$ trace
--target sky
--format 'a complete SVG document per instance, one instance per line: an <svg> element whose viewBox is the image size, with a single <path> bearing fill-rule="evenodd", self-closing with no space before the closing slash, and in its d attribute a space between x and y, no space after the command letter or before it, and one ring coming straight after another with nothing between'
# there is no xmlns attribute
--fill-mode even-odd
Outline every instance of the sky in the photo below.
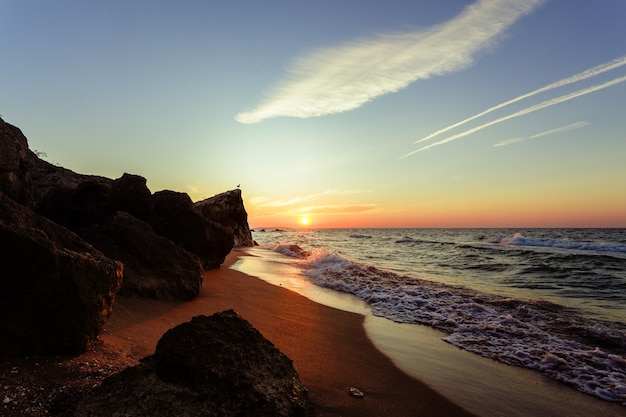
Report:
<svg viewBox="0 0 626 417"><path fill-rule="evenodd" d="M626 227L626 3L622 0L389 0L248 1L152 0L68 1L0 0L0 113L5 121L21 128L31 149L45 153L46 160L80 173L119 178L125 172L144 176L152 193L164 189L187 192L195 202L240 186L251 227L317 227Z"/></svg>

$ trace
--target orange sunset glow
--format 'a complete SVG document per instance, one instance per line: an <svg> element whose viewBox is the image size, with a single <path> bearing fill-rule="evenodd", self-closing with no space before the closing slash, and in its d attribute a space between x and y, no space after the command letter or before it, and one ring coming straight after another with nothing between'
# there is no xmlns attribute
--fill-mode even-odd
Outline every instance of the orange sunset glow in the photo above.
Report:
<svg viewBox="0 0 626 417"><path fill-rule="evenodd" d="M6 11L6 23L0 26L0 39L8 39L5 55L25 58L3 63L3 120L23 128L32 149L44 151L50 162L81 173L117 178L127 171L148 178L150 190L180 190L196 202L240 185L251 227L626 227L626 118L626 62L623 2L516 0L467 0L383 3L335 2L271 7L248 1L244 9L255 19L243 19L236 3L199 2L182 9L168 2L150 9L155 22L145 26L130 16L144 16L141 4L103 12L100 6L82 5L80 19L70 4L44 3L35 10L16 0ZM64 31L50 35L50 22L59 22ZM120 23L113 32L107 18Z"/></svg>

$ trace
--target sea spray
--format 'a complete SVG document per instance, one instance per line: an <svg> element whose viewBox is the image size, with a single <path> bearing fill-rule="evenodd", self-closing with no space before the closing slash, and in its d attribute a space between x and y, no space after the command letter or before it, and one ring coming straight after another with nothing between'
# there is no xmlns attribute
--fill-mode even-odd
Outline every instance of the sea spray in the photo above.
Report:
<svg viewBox="0 0 626 417"><path fill-rule="evenodd" d="M304 249L294 242L266 247L292 257L304 268L304 276L315 285L355 295L368 303L374 314L397 322L427 325L446 332L445 341L473 353L509 364L533 369L605 400L626 403L626 327L624 323L598 319L570 307L566 307L537 298L526 299L483 292L463 286L421 279L378 268L366 262L355 262L347 256L323 247ZM492 257L492 266L484 265L480 271L496 270L502 273L507 267L507 262L497 258L492 252L506 245L506 251L514 250L527 256L529 246L532 250L549 251L550 255L571 257L582 256L587 262L592 254L578 251L598 252L596 269L615 269L607 257L622 262L620 243L581 242L539 237L524 241L522 234L512 233L509 238L482 237L471 243L429 239L409 245L431 245L430 251L436 246L462 250L468 259L477 256ZM396 239L387 238L384 244L393 246ZM578 260L570 259L574 266ZM512 248L517 245L523 249Z"/></svg>

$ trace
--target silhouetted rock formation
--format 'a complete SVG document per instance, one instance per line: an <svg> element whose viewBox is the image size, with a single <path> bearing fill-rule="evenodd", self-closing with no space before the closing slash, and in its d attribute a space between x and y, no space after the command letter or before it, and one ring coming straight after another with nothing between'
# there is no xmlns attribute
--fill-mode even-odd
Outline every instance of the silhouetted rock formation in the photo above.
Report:
<svg viewBox="0 0 626 417"><path fill-rule="evenodd" d="M240 189L235 189L195 203L195 205L205 217L213 220L225 226L231 230L234 236L234 247L253 246L254 244L247 220L247 213L245 210Z"/></svg>
<svg viewBox="0 0 626 417"><path fill-rule="evenodd" d="M34 154L28 149L28 145L26 139L20 130L16 127L6 123L0 118L0 190L17 202L29 206L32 204L33 195L31 182Z"/></svg>
<svg viewBox="0 0 626 417"><path fill-rule="evenodd" d="M32 177L33 206L37 207L43 198L45 198L50 191L60 189L75 189L85 182L98 183L105 185L109 185L112 180L108 178L94 175L86 175L77 173L63 167L51 164L32 153L31 157L33 166Z"/></svg>
<svg viewBox="0 0 626 417"><path fill-rule="evenodd" d="M188 194L171 191L161 191L153 194L153 202L152 211L148 220L157 233L166 236L182 247L197 255L206 269L218 268L233 247L234 239L232 232L220 224L204 217L196 210Z"/></svg>
<svg viewBox="0 0 626 417"><path fill-rule="evenodd" d="M144 363L109 378L84 398L77 406L72 415L76 417L82 416L141 415L162 417L169 416L184 416L229 417L244 416L273 417L306 416L308 406L307 391L300 381L291 361L246 321L233 311L229 310L209 317L199 316L166 332L158 344L154 356L146 359Z"/></svg>
<svg viewBox="0 0 626 417"><path fill-rule="evenodd" d="M118 211L124 211L149 223L157 233L167 237L198 256L205 268L214 268L219 266L235 243L235 232L238 245L253 245L240 190L235 190L220 194L219 198L206 200L201 204L202 210L196 208L187 194L170 191L162 191L152 194L146 185L146 180L140 176L125 174L119 179L113 180L104 177L78 174L70 170L52 165L40 159L29 150L26 139L17 128L5 123L0 119L0 131L5 134L0 145L4 158L0 158L0 188L12 196L21 196L20 203L33 207L39 213L79 234L82 229L102 224Z"/></svg>
<svg viewBox="0 0 626 417"><path fill-rule="evenodd" d="M166 190L151 194L144 178L135 175L125 174L120 178L115 180L85 178L73 187L65 187L49 188L37 203L37 211L80 234L83 228L102 224L116 212L125 211L149 223L155 232L170 239L176 244L195 254L202 262L203 267L207 269L219 267L233 246L233 233L222 225L202 215L195 207L188 194Z"/></svg>
<svg viewBox="0 0 626 417"><path fill-rule="evenodd" d="M70 231L18 204L0 192L0 328L2 332L0 339L0 359L12 356L50 354L76 354L85 350L96 337L110 314L115 296L121 285L123 267L121 263L107 258Z"/></svg>
<svg viewBox="0 0 626 417"><path fill-rule="evenodd" d="M37 211L59 224L63 225L73 231L77 231L81 228L87 227L104 222L113 212L113 208L109 202L110 188L110 184L106 184L100 181L93 181L88 179L80 183L74 188L69 188L59 187L50 189L36 207Z"/></svg>
<svg viewBox="0 0 626 417"><path fill-rule="evenodd" d="M186 250L174 244L171 240L156 234L149 224L125 212L116 213L103 223L80 231L82 237L108 256L124 262L124 273L122 285L119 294L127 296L140 296L161 299L188 300L194 298L198 293L202 284L203 269L198 258Z"/></svg>
<svg viewBox="0 0 626 417"><path fill-rule="evenodd" d="M239 190L223 194L235 193L229 206L221 209L234 211L233 219L220 212L219 219L206 215L196 208L187 194L164 190L152 195L143 177L127 174L115 180L99 176L79 174L43 161L28 148L27 140L19 129L0 120L0 282L0 321L7 333L0 337L0 355L76 353L84 349L97 334L109 314L114 297L120 286L124 294L169 299L187 300L196 296L201 288L203 268L218 268L234 245L234 230L248 230L247 218ZM118 260L127 265L126 271Z"/></svg>

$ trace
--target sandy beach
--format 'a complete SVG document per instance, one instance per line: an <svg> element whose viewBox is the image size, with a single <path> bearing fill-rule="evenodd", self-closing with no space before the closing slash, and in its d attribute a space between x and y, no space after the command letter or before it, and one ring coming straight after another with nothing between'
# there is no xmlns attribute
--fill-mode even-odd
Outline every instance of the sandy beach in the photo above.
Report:
<svg viewBox="0 0 626 417"><path fill-rule="evenodd" d="M98 384L107 376L138 363L140 359L153 354L158 341L167 330L198 315L208 315L229 309L235 310L292 360L314 406L316 416L527 416L624 416L624 407L585 395L532 371L504 365L468 353L442 342L440 334L429 328L395 323L371 315L340 310L311 300L289 289L289 276L276 269L274 276L285 284L273 284L231 268L240 258L243 263L252 258L248 249L234 249L220 268L205 273L203 286L198 297L189 302L177 302L119 296L98 343L85 354L70 358L22 358L0 363L0 396L6 400L0 407L0 416L43 416L62 408L82 392ZM359 388L366 395L361 399L353 398L348 392L350 387Z"/></svg>
<svg viewBox="0 0 626 417"><path fill-rule="evenodd" d="M138 358L153 353L160 336L170 328L200 314L206 315L232 308L252 324L284 353L292 359L303 383L309 390L310 400L315 403L316 416L472 416L436 392L398 369L389 358L376 349L365 333L362 315L338 310L315 303L299 295L229 268L243 253L233 250L221 268L207 272L201 294L191 302L178 303L118 297L114 311L101 338L106 344L128 352ZM366 396L360 400L348 394L349 387L358 387Z"/></svg>

